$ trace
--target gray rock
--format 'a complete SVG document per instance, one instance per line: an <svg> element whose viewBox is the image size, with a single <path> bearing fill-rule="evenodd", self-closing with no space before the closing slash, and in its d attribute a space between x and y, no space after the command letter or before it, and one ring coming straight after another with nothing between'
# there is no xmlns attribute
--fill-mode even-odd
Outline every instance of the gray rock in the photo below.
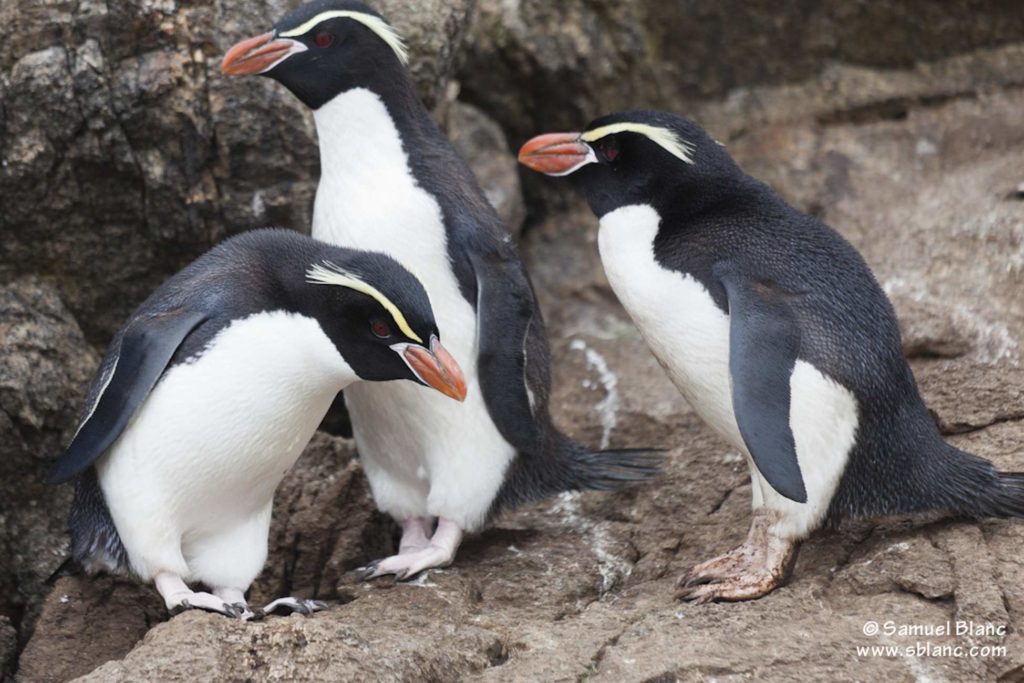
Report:
<svg viewBox="0 0 1024 683"><path fill-rule="evenodd" d="M18 659L18 680L27 683L59 683L86 674L111 659L118 659L127 655L153 625L165 619L167 615L163 602L154 590L126 579L107 576L89 577L69 576L58 580L44 602L32 636Z"/></svg>
<svg viewBox="0 0 1024 683"><path fill-rule="evenodd" d="M1024 16L1010 5L938 4L929 1L853 3L831 0L809 6L797 4L781 5L770 0L700 0L684 3L649 0L567 0L555 3L544 0L480 0L460 78L467 99L495 116L516 141L540 130L577 126L607 111L645 107L668 108L686 113L696 102L718 99L745 88L812 80L826 64L837 63L876 68L903 68L984 47L993 47L1020 40L1024 32Z"/></svg>
<svg viewBox="0 0 1024 683"><path fill-rule="evenodd" d="M273 224L307 231L318 167L314 131L309 113L286 90L264 78L230 79L219 75L219 60L234 41L264 31L294 3L275 0L240 3L117 2L45 6L31 0L12 0L0 6L0 22L12 30L0 46L0 195L5 199L0 215L0 281L26 272L51 275L90 339L103 344L131 309L161 281L225 236L249 228ZM429 102L439 101L469 18L469 1L413 3L397 0L378 3L404 33L412 48L413 71L422 94Z"/></svg>
<svg viewBox="0 0 1024 683"><path fill-rule="evenodd" d="M14 657L17 651L17 633L8 617L4 616L0 616L0 676L5 678L13 673Z"/></svg>
<svg viewBox="0 0 1024 683"><path fill-rule="evenodd" d="M501 517L494 528L466 541L454 566L403 584L352 584L348 570L389 550L391 524L374 511L350 442L318 435L277 494L268 568L253 587L253 602L287 592L329 599L334 609L310 618L276 618L248 626L214 615L188 613L167 621L152 589L109 579L61 579L20 659L23 679L150 680L238 679L541 680L1015 680L1023 669L1024 523L885 520L818 534L804 545L791 584L752 604L680 605L670 600L674 579L694 563L740 542L749 519L750 488L744 460L702 424L668 380L610 291L597 257L593 215L557 181L535 179L522 246L553 342L555 418L569 433L593 445L670 447L664 478L631 492L563 496ZM1024 335L1024 204L1015 198L1023 150L1021 56L1021 16L996 6L828 2L810 12L759 3L537 2L484 0L461 76L464 96L502 124L513 145L541 129L578 125L603 110L643 104L693 112L753 172L803 209L821 216L860 248L896 305L921 391L948 439L1007 470L1024 471L1024 400L1020 345ZM15 170L0 169L0 193L15 198L18 221L0 215L0 272L53 272L99 337L178 260L262 215L266 220L307 219L316 159L308 118L271 82L221 80L214 69L219 52L283 8L266 3L244 13L235 5L81 3L71 8L20 1L0 7L12 37L0 46L0 150L16 150ZM29 507L45 495L25 478L62 444L81 396L59 389L87 379L95 363L52 293L34 280L8 288L17 324L0 315L0 462L18 463L15 479L0 478L0 510L19 522L0 538L0 585L9 596L24 575L30 590L0 610L16 613L36 599L34 558L59 558L64 514ZM884 642L863 634L866 621L938 625L957 618L1009 626L1003 638L937 638L933 645L1005 645L1005 656L952 658L862 656L857 645L914 645L915 637ZM459 29L431 33L430 19L412 43L425 45L419 81L426 95L438 98L452 58L430 40L458 41ZM472 113L461 131L488 131L482 149L501 150L500 135ZM117 178L134 187L130 201L108 191ZM457 105L440 116L454 122L466 112ZM443 16L463 17L468 3ZM821 68L823 55L843 62ZM446 12L439 1L423 12Z"/></svg>
<svg viewBox="0 0 1024 683"><path fill-rule="evenodd" d="M46 587L43 582L63 560L66 547L65 520L72 487L49 487L42 483L49 468L62 451L73 430L85 388L99 362L52 286L37 278L25 278L0 287L0 612L24 616L18 628L30 625Z"/></svg>
<svg viewBox="0 0 1024 683"><path fill-rule="evenodd" d="M503 131L497 123L476 107L456 101L447 112L447 132L456 150L470 165L477 180L509 231L514 235L519 235L525 218L525 206L520 187L518 166L515 156L511 153Z"/></svg>

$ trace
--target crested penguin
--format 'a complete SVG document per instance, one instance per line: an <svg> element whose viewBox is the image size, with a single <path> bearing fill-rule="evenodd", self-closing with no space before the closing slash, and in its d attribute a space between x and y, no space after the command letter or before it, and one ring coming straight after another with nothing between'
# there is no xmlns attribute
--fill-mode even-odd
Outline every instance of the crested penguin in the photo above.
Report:
<svg viewBox="0 0 1024 683"><path fill-rule="evenodd" d="M550 358L543 324L530 282L512 240L463 161L420 103L406 68L407 51L399 36L381 15L359 1L319 0L299 6L266 33L237 43L223 58L222 72L235 75L260 74L280 82L313 111L320 147L321 175L314 206L312 232L315 238L340 245L377 250L395 257L421 277L440 319L444 320L450 351L463 367L469 392L465 403L440 401L412 386L355 386L345 393L358 451L378 507L399 522L403 531L397 554L370 564L358 574L363 580L389 573L406 579L425 569L450 564L465 532L480 530L499 511L570 489L614 489L656 473L658 457L648 452L622 451L593 452L558 432L549 415Z"/></svg>
<svg viewBox="0 0 1024 683"><path fill-rule="evenodd" d="M291 231L267 229L240 234L217 246L161 285L117 332L89 390L78 432L52 471L52 482L77 481L69 522L72 541L71 562L87 572L108 571L152 581L172 613L194 607L246 619L280 609L309 613L324 606L316 601L281 598L254 612L247 607L244 594L265 563L274 490L304 449L338 390L358 381L410 380L461 402L467 389L459 367L442 345L428 297L419 280L386 255L335 247ZM204 583L211 592L193 592L186 582Z"/></svg>
<svg viewBox="0 0 1024 683"><path fill-rule="evenodd" d="M690 120L664 112L637 111L600 117L580 132L539 135L522 146L519 159L528 168L553 176L565 176L582 192L599 221L598 247L611 286L680 392L709 425L746 456L752 480L753 514L749 537L739 548L697 566L681 578L676 597L700 601L752 599L765 595L787 579L800 542L818 527L851 518L938 511L973 517L1019 517L1024 515L1024 473L999 473L990 462L945 443L922 399L903 353L894 310L860 254L832 228L790 206L765 184L745 174L720 145Z"/></svg>

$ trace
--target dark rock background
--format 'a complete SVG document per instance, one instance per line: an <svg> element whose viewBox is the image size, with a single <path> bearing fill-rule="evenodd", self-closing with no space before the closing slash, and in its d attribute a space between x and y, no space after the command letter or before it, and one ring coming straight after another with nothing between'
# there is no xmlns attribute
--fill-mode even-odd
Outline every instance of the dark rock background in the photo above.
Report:
<svg viewBox="0 0 1024 683"><path fill-rule="evenodd" d="M567 495L504 517L464 547L455 566L406 585L353 585L347 571L388 550L393 528L373 507L349 441L319 434L277 495L271 557L253 598L291 591L336 602L324 615L243 624L192 612L168 621L153 590L120 580L63 578L52 589L43 582L62 561L68 488L43 488L39 479L71 435L83 390L112 331L154 285L232 232L267 224L307 230L318 162L312 121L283 89L266 80L221 78L218 59L235 40L264 30L292 1L6 0L0 6L0 472L0 678L15 674L24 681L212 679L563 680L1019 680L1023 678L1024 573L1021 523L889 520L816 535L803 549L791 585L755 603L691 606L670 601L672 581L691 564L742 539L749 512L749 487L743 462L700 423L663 375L607 286L596 253L594 219L561 182L517 173L513 151L537 130L576 128L609 109L657 106L692 115L728 146L739 162L801 208L824 218L860 248L895 303L912 363L928 403L951 440L1012 470L1024 470L1024 193L1024 9L1015 1L739 2L394 0L376 3L406 35L419 88L501 211L519 237L547 318L555 354L555 417L570 433L593 444L673 446L665 478L633 493ZM1008 649L998 657L863 657L856 645L913 645L916 638L866 638L864 621L938 625L952 618L1006 625L1005 638L934 638L934 644L998 644Z"/></svg>

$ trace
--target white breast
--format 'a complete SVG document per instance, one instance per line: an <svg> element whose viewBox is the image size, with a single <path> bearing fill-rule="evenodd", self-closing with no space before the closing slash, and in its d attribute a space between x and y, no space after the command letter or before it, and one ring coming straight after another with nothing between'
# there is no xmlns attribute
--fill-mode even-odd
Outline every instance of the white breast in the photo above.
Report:
<svg viewBox="0 0 1024 683"><path fill-rule="evenodd" d="M175 366L158 383L121 436L97 464L100 483L114 521L134 567L145 577L150 566L169 570L164 559L190 555L188 544L241 524L267 509L276 487L305 447L337 392L356 377L314 319L279 311L259 314L234 322L219 333L196 360ZM253 539L246 552L260 552L260 539Z"/></svg>
<svg viewBox="0 0 1024 683"><path fill-rule="evenodd" d="M747 456L754 482L754 506L767 505L783 513L777 532L787 537L803 537L817 526L823 518L854 443L857 423L857 403L851 392L804 361L798 359L790 380L791 398L790 423L809 500L803 506L782 497L764 481L753 465L738 427L732 405L729 363L730 339L729 316L718 308L707 289L691 275L667 269L655 260L654 244L661 218L649 205L630 205L606 214L600 221L599 248L609 283L654 353L684 397L704 420L732 445Z"/></svg>
<svg viewBox="0 0 1024 683"><path fill-rule="evenodd" d="M436 200L415 182L400 135L380 97L366 89L354 89L338 96L314 112L320 141L322 174L314 206L313 237L335 244L384 252L402 263L423 282L431 301L443 341L464 371L468 390L466 401L460 404L426 388L406 383L354 385L346 394L359 450L379 507L399 518L426 515L450 517L468 529L478 528L483 521L515 450L499 434L488 414L476 378L476 312L461 293L450 264L442 212Z"/></svg>
<svg viewBox="0 0 1024 683"><path fill-rule="evenodd" d="M710 425L731 442L742 441L732 408L729 367L729 318L716 305L706 288L691 276L664 268L654 258L653 243L661 218L651 206L635 205L621 208L605 215L600 222L599 249L609 282L655 355L685 398Z"/></svg>

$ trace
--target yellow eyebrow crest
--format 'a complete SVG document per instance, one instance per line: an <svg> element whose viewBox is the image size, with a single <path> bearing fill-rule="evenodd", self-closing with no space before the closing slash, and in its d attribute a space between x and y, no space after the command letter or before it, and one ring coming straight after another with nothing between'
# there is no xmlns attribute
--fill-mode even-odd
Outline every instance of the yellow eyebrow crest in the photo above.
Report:
<svg viewBox="0 0 1024 683"><path fill-rule="evenodd" d="M400 330L409 338L423 345L423 340L412 330L403 314L395 304L379 290L371 285L355 274L345 270L335 264L325 260L322 264L315 264L310 267L306 274L307 283L346 287L372 297L389 313Z"/></svg>
<svg viewBox="0 0 1024 683"><path fill-rule="evenodd" d="M672 129L631 122L619 122L602 126L585 132L579 137L585 142L593 142L609 135L625 132L637 133L646 137L686 163L694 165L693 153L695 148L693 144L682 139Z"/></svg>
<svg viewBox="0 0 1024 683"><path fill-rule="evenodd" d="M366 26L385 42L395 53L403 65L408 65L408 52L403 40L396 30L381 18L366 13L344 10L331 10L320 13L297 27L281 33L277 36L284 38L294 38L305 34L324 21L335 18L350 18Z"/></svg>

